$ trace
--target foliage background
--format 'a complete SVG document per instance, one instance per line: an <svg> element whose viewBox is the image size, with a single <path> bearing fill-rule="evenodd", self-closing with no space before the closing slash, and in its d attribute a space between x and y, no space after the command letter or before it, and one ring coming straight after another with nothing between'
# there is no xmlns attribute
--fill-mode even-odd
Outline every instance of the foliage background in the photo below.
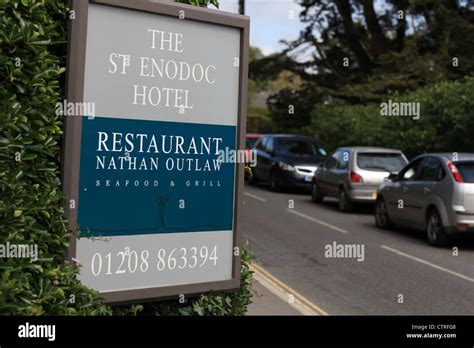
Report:
<svg viewBox="0 0 474 348"><path fill-rule="evenodd" d="M474 152L474 78L467 77L461 80L450 82L446 81L405 95L394 94L391 98L392 102L420 103L420 120L415 120L411 117L380 116L380 103L370 103L358 105L352 105L344 103L335 103L328 105L316 104L311 113L311 120L309 126L305 127L304 132L316 137L327 147L332 150L339 146L350 146L355 144L362 146L378 146L402 149L409 158L428 152Z"/></svg>
<svg viewBox="0 0 474 348"><path fill-rule="evenodd" d="M178 300L113 307L105 305L92 290L83 286L76 278L79 268L65 260L64 251L68 244L69 235L62 205L63 196L60 189L60 146L62 138L62 119L55 114L55 104L63 100L66 65L68 12L67 2L63 0L0 0L0 234L0 244L37 244L40 258L37 262L12 258L0 259L0 314L7 315L188 315L242 315L251 301L250 285L251 275L248 266L251 258L243 249L240 292L204 294L181 305ZM195 3L206 7L211 1L199 1Z"/></svg>

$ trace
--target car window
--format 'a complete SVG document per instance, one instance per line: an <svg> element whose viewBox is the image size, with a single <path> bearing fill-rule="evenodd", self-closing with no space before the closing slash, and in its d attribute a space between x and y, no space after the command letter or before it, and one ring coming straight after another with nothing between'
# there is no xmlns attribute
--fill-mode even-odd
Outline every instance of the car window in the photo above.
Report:
<svg viewBox="0 0 474 348"><path fill-rule="evenodd" d="M270 137L265 145L266 149L266 150L268 153L272 153L274 149L274 139Z"/></svg>
<svg viewBox="0 0 474 348"><path fill-rule="evenodd" d="M400 177L402 181L414 181L416 177L416 175L423 159L421 158L411 164L407 167L400 173Z"/></svg>
<svg viewBox="0 0 474 348"><path fill-rule="evenodd" d="M358 167L365 170L374 171L384 171L392 173L395 172L400 172L407 163L404 157L399 153L381 153L359 152L357 155L357 163Z"/></svg>
<svg viewBox="0 0 474 348"><path fill-rule="evenodd" d="M249 149L253 148L257 142L258 140L258 138L252 137L253 138L248 137L247 139L246 137L246 148Z"/></svg>
<svg viewBox="0 0 474 348"><path fill-rule="evenodd" d="M322 147L316 142L311 140L290 138L279 138L275 145L275 152L282 154L289 154L305 156L323 156L327 154Z"/></svg>
<svg viewBox="0 0 474 348"><path fill-rule="evenodd" d="M441 164L440 164L438 168L437 176L436 180L438 181L441 181L446 176L446 172Z"/></svg>
<svg viewBox="0 0 474 348"><path fill-rule="evenodd" d="M333 169L337 167L338 162L338 158L340 155L340 151L335 151L328 160L326 166L329 169Z"/></svg>
<svg viewBox="0 0 474 348"><path fill-rule="evenodd" d="M337 168L340 169L347 169L350 157L350 152L347 150L342 150L338 156L337 161L338 159Z"/></svg>
<svg viewBox="0 0 474 348"><path fill-rule="evenodd" d="M474 183L474 162L457 162L459 163L455 163L455 165L458 169L461 175L461 176L465 183Z"/></svg>
<svg viewBox="0 0 474 348"><path fill-rule="evenodd" d="M265 151L265 145L268 139L268 137L262 137L258 143L257 142L256 148L260 150Z"/></svg>
<svg viewBox="0 0 474 348"><path fill-rule="evenodd" d="M418 176L416 180L419 181L428 181L430 182L437 181L439 177L439 172L441 165L440 161L437 158L429 156L430 157L425 157L421 165L421 168Z"/></svg>

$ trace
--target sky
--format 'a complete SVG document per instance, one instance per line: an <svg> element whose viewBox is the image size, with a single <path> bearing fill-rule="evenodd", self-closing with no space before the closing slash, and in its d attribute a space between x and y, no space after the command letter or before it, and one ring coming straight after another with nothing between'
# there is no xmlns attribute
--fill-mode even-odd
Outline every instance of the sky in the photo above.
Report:
<svg viewBox="0 0 474 348"><path fill-rule="evenodd" d="M285 46L279 43L280 40L286 40L291 41L298 38L300 31L304 28L304 24L299 21L299 14L302 8L293 0L246 0L245 14L250 17L250 45L259 47L264 55L266 55L281 51ZM220 10L234 13L238 13L238 0L220 0Z"/></svg>
<svg viewBox="0 0 474 348"><path fill-rule="evenodd" d="M305 28L305 24L300 22L299 15L302 9L295 0L246 0L245 14L250 17L250 42L251 46L258 46L265 55L281 51L285 46L279 43L280 40L292 41L298 38L300 31ZM219 0L220 6L220 10L234 13L238 13L238 0ZM374 2L376 13L384 12L386 5L385 0L375 0ZM298 60L306 60L311 52L306 52L306 54L299 55Z"/></svg>

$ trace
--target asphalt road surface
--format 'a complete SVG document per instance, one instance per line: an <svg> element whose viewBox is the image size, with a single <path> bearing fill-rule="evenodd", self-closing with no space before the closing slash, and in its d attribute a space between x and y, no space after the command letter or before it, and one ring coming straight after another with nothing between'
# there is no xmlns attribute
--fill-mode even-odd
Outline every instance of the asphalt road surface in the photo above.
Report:
<svg viewBox="0 0 474 348"><path fill-rule="evenodd" d="M248 243L247 248L263 268L332 315L427 315L474 314L474 240L470 238L459 238L448 248L437 248L429 246L423 233L400 229L387 231L376 229L371 205L359 207L355 213L347 214L338 212L336 200L326 200L321 204L314 204L306 192L294 192L272 193L267 186L253 186L246 184L245 188L243 220L244 240ZM364 247L364 259L325 257L326 245L335 243L339 245L359 244ZM454 247L458 248L458 256L453 255ZM291 209L291 199L295 205Z"/></svg>

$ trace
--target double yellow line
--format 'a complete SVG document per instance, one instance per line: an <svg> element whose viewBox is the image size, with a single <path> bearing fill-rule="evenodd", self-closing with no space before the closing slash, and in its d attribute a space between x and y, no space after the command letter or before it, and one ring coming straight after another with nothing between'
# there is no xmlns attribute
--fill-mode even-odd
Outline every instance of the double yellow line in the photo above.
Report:
<svg viewBox="0 0 474 348"><path fill-rule="evenodd" d="M328 313L296 291L275 277L263 268L254 262L250 265L250 269L254 272L257 277L260 277L266 282L280 292L286 294L289 300L291 294L293 297L295 306L298 310L304 314L311 315L322 315L326 316L329 315ZM297 307L302 307L301 309Z"/></svg>

